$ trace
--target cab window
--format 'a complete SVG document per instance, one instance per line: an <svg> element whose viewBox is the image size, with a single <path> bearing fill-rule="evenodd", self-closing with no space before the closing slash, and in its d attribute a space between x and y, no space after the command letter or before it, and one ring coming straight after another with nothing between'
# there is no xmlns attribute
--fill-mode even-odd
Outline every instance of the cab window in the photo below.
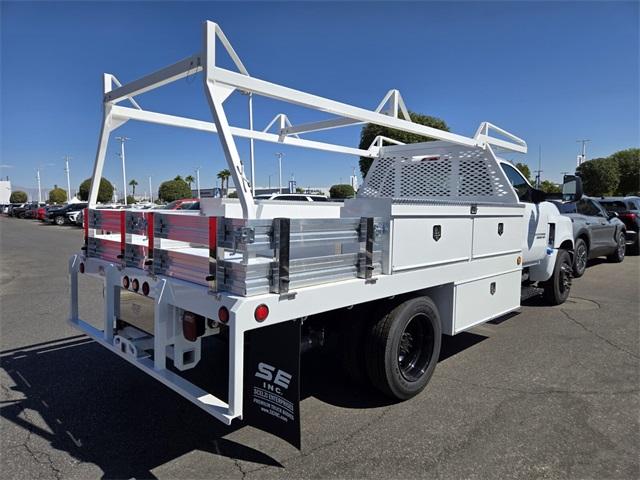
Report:
<svg viewBox="0 0 640 480"><path fill-rule="evenodd" d="M530 188L531 188L520 172L517 169L510 165L503 162L501 165L509 181L513 187L517 194L520 201L529 201L530 192Z"/></svg>

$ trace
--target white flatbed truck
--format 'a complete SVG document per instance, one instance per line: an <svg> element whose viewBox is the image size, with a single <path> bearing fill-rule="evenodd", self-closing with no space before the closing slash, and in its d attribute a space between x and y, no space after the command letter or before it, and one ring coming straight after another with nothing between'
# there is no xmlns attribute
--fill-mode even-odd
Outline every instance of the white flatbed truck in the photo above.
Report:
<svg viewBox="0 0 640 480"><path fill-rule="evenodd" d="M438 361L442 335L453 335L520 308L521 294L541 294L552 304L564 303L570 291L573 242L571 223L509 163L496 155L500 151L527 153L525 141L485 121L472 138L413 123L398 91L392 89L374 112L288 88L251 77L217 23L205 22L202 52L125 85L110 74L104 74L104 115L85 220L85 247L69 260L71 302L69 321L93 339L225 423L240 418L300 446L299 384L301 350L326 344L327 336L337 335L344 350L345 368L398 400L418 395L428 382ZM132 120L218 133L239 199L202 199L200 212L112 211L95 208L110 133ZM257 140L371 158L373 163L356 197L342 203L256 202L252 194L254 166L250 157L251 181L247 178L235 142L238 137ZM143 110L134 97L163 85L201 73L214 123ZM316 122L294 125L282 113L264 130L230 125L223 104L233 92L245 93L252 113L254 96L262 96L334 115ZM366 123L379 124L436 140L408 145L380 137L367 150L302 138L306 133ZM215 396L186 379L183 373L196 367L204 355L203 338L214 335L226 337L228 346L228 394ZM104 284L104 323L97 328L79 317L78 284L85 275L97 278ZM576 177L565 184L565 197L580 197L581 183ZM238 71L219 68L215 60L221 52L229 55Z"/></svg>

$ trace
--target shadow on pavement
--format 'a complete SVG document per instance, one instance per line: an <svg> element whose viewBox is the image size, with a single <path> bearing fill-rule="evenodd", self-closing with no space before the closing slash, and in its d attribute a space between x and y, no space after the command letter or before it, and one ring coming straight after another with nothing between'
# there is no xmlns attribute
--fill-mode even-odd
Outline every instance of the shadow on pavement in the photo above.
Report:
<svg viewBox="0 0 640 480"><path fill-rule="evenodd" d="M23 395L24 399L4 401L0 409L0 414L3 418L48 441L53 448L67 452L79 461L95 464L104 471L104 478L154 478L151 470L194 450L199 450L222 456L261 464L282 467L280 463L264 453L221 437L243 427L242 422L228 428L192 404L84 336L75 336L51 342L0 352L2 367L11 377L16 385L12 390ZM37 426L27 420L24 410L36 411L46 423L46 427Z"/></svg>
<svg viewBox="0 0 640 480"><path fill-rule="evenodd" d="M17 386L10 389L22 399L3 401L0 410L2 417L49 442L54 449L67 452L79 461L97 465L104 473L103 478L155 478L151 470L195 450L205 451L215 455L271 466L283 467L280 463L264 453L221 437L245 426L241 421L227 427L161 384L84 336L79 335L0 352L1 365ZM370 387L356 385L345 377L335 356L317 352L302 356L302 398L313 397L332 405L353 408L371 408L397 403ZM210 357L185 377L222 397L227 383L224 348L221 353ZM482 341L488 337L466 332L453 337L443 337L440 362ZM37 412L46 425L31 423L29 411Z"/></svg>

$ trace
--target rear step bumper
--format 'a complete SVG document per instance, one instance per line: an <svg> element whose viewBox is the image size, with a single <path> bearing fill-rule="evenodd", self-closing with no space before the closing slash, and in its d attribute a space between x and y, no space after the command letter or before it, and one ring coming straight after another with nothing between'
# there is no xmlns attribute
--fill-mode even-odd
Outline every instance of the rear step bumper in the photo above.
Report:
<svg viewBox="0 0 640 480"><path fill-rule="evenodd" d="M79 319L69 319L69 323L74 327L80 330L102 346L129 362L207 412L229 426L232 420L240 415L230 415L228 403L208 393L167 369L155 370L153 359L148 356L140 356L126 348L122 349L122 342L119 336L114 337L113 343L104 339L104 332Z"/></svg>

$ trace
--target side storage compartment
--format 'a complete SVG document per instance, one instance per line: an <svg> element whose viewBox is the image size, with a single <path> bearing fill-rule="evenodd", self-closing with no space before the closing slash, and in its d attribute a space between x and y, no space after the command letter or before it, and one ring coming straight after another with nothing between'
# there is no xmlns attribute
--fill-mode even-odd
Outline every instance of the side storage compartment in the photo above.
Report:
<svg viewBox="0 0 640 480"><path fill-rule="evenodd" d="M471 244L472 218L431 218L426 217L422 218L393 218L392 272L469 260L471 252Z"/></svg>
<svg viewBox="0 0 640 480"><path fill-rule="evenodd" d="M522 233L523 229L522 224L522 217L504 217L480 217L474 219L473 232L473 258L480 258L489 256L506 254L516 252L522 249Z"/></svg>
<svg viewBox="0 0 640 480"><path fill-rule="evenodd" d="M455 286L454 333L458 333L475 325L482 323L519 308L520 304L521 270L519 269L515 271L458 284Z"/></svg>

